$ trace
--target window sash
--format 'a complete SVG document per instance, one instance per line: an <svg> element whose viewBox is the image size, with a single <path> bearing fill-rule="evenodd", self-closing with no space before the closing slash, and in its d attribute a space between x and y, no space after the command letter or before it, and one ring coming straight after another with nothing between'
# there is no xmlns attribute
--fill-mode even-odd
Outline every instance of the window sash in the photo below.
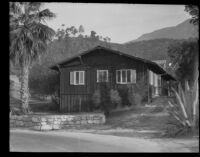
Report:
<svg viewBox="0 0 200 157"><path fill-rule="evenodd" d="M121 70L116 70L116 83L121 84L137 83L136 82L136 70L130 69L119 69Z"/></svg>
<svg viewBox="0 0 200 157"><path fill-rule="evenodd" d="M74 83L74 72L70 72L70 84L73 85Z"/></svg>
<svg viewBox="0 0 200 157"><path fill-rule="evenodd" d="M70 84L73 85L84 85L85 83L85 71L71 71L70 74Z"/></svg>
<svg viewBox="0 0 200 157"><path fill-rule="evenodd" d="M137 75L136 70L131 69L130 74L131 72L131 83L136 83L137 77Z"/></svg>
<svg viewBox="0 0 200 157"><path fill-rule="evenodd" d="M85 71L79 71L79 83L80 85L84 85L85 81Z"/></svg>
<svg viewBox="0 0 200 157"><path fill-rule="evenodd" d="M108 82L108 70L97 70L97 82ZM104 79L105 79L105 80L104 81Z"/></svg>

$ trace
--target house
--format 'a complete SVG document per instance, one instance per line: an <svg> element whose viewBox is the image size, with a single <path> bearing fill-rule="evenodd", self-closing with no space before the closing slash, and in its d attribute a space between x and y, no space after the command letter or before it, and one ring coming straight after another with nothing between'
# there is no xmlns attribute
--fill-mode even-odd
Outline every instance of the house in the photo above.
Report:
<svg viewBox="0 0 200 157"><path fill-rule="evenodd" d="M96 89L97 89L100 82L107 82L110 88L115 88L125 87L130 84L136 84L141 79L149 85L148 94L148 98L151 99L152 95L151 89L154 84L151 85L152 80L150 79L151 73L155 74L160 76L160 80L159 85L169 84L170 81L175 81L175 79L159 66L155 63L151 61L132 56L119 51L114 50L99 46L95 47L95 48L88 50L73 57L56 64L50 67L51 69L56 70L60 73L60 111L65 112L70 112L85 111L86 106L88 101L92 96Z"/></svg>

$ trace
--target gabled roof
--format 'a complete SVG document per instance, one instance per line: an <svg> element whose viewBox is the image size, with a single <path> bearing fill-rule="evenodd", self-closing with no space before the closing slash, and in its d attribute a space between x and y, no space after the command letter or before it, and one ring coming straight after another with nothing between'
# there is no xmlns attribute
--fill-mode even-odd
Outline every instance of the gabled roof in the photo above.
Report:
<svg viewBox="0 0 200 157"><path fill-rule="evenodd" d="M71 61L86 54L91 53L98 49L99 50L106 50L119 55L124 56L129 58L138 60L145 63L149 69L153 71L155 73L163 75L163 77L164 77L171 80L177 80L169 74L156 63L148 60L133 56L122 52L117 50L115 50L101 46L97 46L93 48L85 51L70 58L64 60L60 62L55 65L51 66L50 68L54 70L58 70L58 67Z"/></svg>

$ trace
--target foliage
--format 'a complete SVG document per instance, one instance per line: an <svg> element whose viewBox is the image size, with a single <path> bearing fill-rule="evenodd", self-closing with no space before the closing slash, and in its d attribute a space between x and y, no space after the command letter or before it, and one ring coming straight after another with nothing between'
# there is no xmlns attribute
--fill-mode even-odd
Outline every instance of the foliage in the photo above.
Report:
<svg viewBox="0 0 200 157"><path fill-rule="evenodd" d="M146 82L145 83L144 78L141 78L141 79L137 81L137 83L132 85L131 83L128 87L128 97L129 101L131 104L132 105L139 105L143 102L147 101L148 95L148 86Z"/></svg>
<svg viewBox="0 0 200 157"><path fill-rule="evenodd" d="M198 45L198 41L196 40L187 40L189 41L175 42L169 46L168 50L168 54L170 58L171 66L171 71L175 73L176 78L181 82L182 86L184 86L185 79L186 80L187 80L191 86L193 86L192 85L194 81L198 65L198 49L199 51Z"/></svg>
<svg viewBox="0 0 200 157"><path fill-rule="evenodd" d="M174 90L174 91L176 98L176 102L173 102L169 101L169 105L168 110L169 114L175 118L177 126L176 126L178 133L176 131L175 134L179 134L179 132L183 132L186 130L190 130L190 132L194 130L194 129L198 127L197 122L199 118L199 102L198 97L199 99L198 87L199 89L198 83L198 79L196 79L195 83L196 84L192 87L191 88L186 80L186 87L184 91L180 84L179 85L179 91Z"/></svg>
<svg viewBox="0 0 200 157"><path fill-rule="evenodd" d="M129 91L128 88L121 87L118 89L119 95L121 98L121 103L122 107L129 106L131 106L131 104L128 97L129 93L128 95Z"/></svg>
<svg viewBox="0 0 200 157"><path fill-rule="evenodd" d="M32 67L30 74L29 81L30 90L35 93L37 93L41 95L51 95L55 93L59 86L59 76L58 72L51 70L47 67L45 67L41 65L34 65L36 66Z"/></svg>
<svg viewBox="0 0 200 157"><path fill-rule="evenodd" d="M163 137L169 137L173 138L171 137L176 137L187 136L192 134L191 128L187 127L185 127L179 123L176 122L178 121L174 121L170 119L167 123L167 128L166 126L165 133L164 132Z"/></svg>
<svg viewBox="0 0 200 157"><path fill-rule="evenodd" d="M110 92L110 100L113 105L114 107L115 105L115 108L119 107L121 104L121 98L118 91L113 89L111 89Z"/></svg>
<svg viewBox="0 0 200 157"><path fill-rule="evenodd" d="M26 64L32 63L31 62L35 59L37 59L40 55L40 54L45 52L47 45L47 43L51 41L55 31L42 23L43 21L44 23L46 18L50 19L56 16L48 9L47 9L40 11L41 3L35 3L27 2L21 3L15 2L11 2L10 5L10 27L12 28L10 32L10 59L16 63L19 63L21 66L26 60ZM18 10L17 12L14 10Z"/></svg>
<svg viewBox="0 0 200 157"><path fill-rule="evenodd" d="M193 18L189 21L195 25L198 25L199 21L199 9L197 5L186 5L185 7L185 11L189 13L192 17Z"/></svg>
<svg viewBox="0 0 200 157"><path fill-rule="evenodd" d="M112 104L110 100L109 89L108 85L106 84L108 83L100 83L100 90L101 100L101 104L100 106L103 111L104 111L106 116L109 115L110 111L112 108Z"/></svg>
<svg viewBox="0 0 200 157"><path fill-rule="evenodd" d="M129 85L128 88L128 99L129 103L133 106L138 105L138 103L141 103L137 101L139 100L135 97L138 97L135 95L139 95L136 93L135 87L136 89L136 85Z"/></svg>
<svg viewBox="0 0 200 157"><path fill-rule="evenodd" d="M83 26L81 25L80 24L78 31L78 32L82 34L83 32L84 34L84 30L85 31Z"/></svg>
<svg viewBox="0 0 200 157"><path fill-rule="evenodd" d="M113 89L110 90L107 84L105 83L100 83L98 88L94 93L92 97L92 108L96 110L100 109L105 112L105 115L108 116L110 112L113 108L115 108L121 104L121 97L119 95L118 91Z"/></svg>
<svg viewBox="0 0 200 157"><path fill-rule="evenodd" d="M100 91L98 88L97 90L95 90L94 94L92 96L92 103L95 105L93 105L95 109L99 108L101 102L101 98Z"/></svg>
<svg viewBox="0 0 200 157"><path fill-rule="evenodd" d="M22 71L21 80L21 103L22 101L21 108L24 114L29 113L29 90L28 85L29 69L32 63L40 57L40 55L46 52L47 45L52 41L54 33L55 33L53 29L44 24L46 19L51 19L55 17L55 14L48 9L41 10L42 3L36 2L9 2L10 13L9 11L10 19L10 53L9 55L12 62L19 65Z"/></svg>
<svg viewBox="0 0 200 157"><path fill-rule="evenodd" d="M85 35L84 37L83 35L84 31L85 31L83 26L81 24L78 29L74 26L69 27L65 28L64 29L65 25L63 24L62 23L61 28L57 29L56 34L56 38L60 41L71 37L75 37L88 39L92 41L100 41L109 42L112 40L108 37L103 37L99 35L97 35L97 33L93 30L91 31L89 36Z"/></svg>

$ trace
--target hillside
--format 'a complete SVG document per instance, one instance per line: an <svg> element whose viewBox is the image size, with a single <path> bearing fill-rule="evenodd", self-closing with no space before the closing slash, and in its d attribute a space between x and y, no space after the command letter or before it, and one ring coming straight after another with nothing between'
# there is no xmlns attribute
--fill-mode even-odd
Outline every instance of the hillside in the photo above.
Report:
<svg viewBox="0 0 200 157"><path fill-rule="evenodd" d="M160 60L167 59L167 52L168 46L172 43L177 40L187 39L191 37L197 37L198 35L197 31L197 27L195 27L187 20L177 26L165 28L143 35L136 40L123 44L112 43L93 39L89 37L88 38L82 37L68 37L64 39L59 40L55 40L49 45L48 49L48 53L41 57L41 62L36 64L37 66L41 65L47 67L51 65L66 59L66 58L71 57L86 50L90 49L98 45L110 48L121 51L125 53L149 60ZM19 69L16 69L16 66L11 66L10 72L14 74L19 73Z"/></svg>
<svg viewBox="0 0 200 157"><path fill-rule="evenodd" d="M140 41L145 40L159 39L163 38L172 39L182 39L197 38L198 36L198 26L195 26L189 22L191 20L189 19L175 26L171 27L167 27L162 29L156 30L150 33L144 34L135 40L133 40L129 42L128 43Z"/></svg>
<svg viewBox="0 0 200 157"><path fill-rule="evenodd" d="M84 51L92 48L98 45L121 51L128 54L142 58L150 60L160 60L167 59L167 52L168 46L176 41L177 40L169 39L157 39L145 41L141 41L132 43L125 44L109 43L97 40L93 40L86 38L66 38L68 39L58 40L54 40L49 46L46 54L42 56L40 62L36 62L31 69L31 72L34 76L35 72L43 74L43 68L48 69L48 67L66 59ZM11 72L13 73L17 73L21 72L19 70L15 70L13 66L11 66Z"/></svg>
<svg viewBox="0 0 200 157"><path fill-rule="evenodd" d="M48 53L42 57L42 62L43 62L47 65L55 64L56 63L66 59L84 51L92 48L98 45L121 51L128 54L142 58L150 60L159 60L166 59L167 57L167 49L169 45L175 41L176 40L168 39L158 39L146 41L141 41L132 43L124 44L108 43L100 41L90 41L92 40L81 38L83 39L75 38L70 38L63 40L59 41L57 40L55 41L49 46Z"/></svg>

